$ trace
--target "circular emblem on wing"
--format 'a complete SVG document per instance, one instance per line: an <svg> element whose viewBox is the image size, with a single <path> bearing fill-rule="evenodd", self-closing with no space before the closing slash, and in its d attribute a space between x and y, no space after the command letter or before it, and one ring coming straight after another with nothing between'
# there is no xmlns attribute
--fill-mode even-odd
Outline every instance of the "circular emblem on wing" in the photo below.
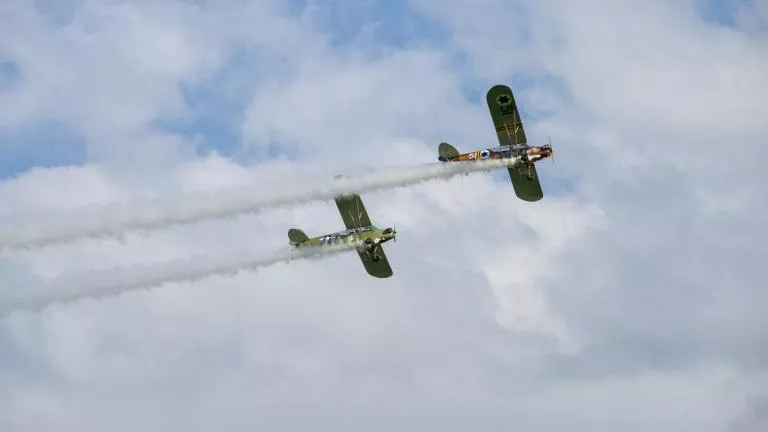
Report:
<svg viewBox="0 0 768 432"><path fill-rule="evenodd" d="M505 94L504 94L502 95L501 95L496 98L496 102L501 106L506 106L511 104L513 99L509 96Z"/></svg>
<svg viewBox="0 0 768 432"><path fill-rule="evenodd" d="M487 150L482 150L480 154L481 158L482 159L484 160L488 158L490 154L490 151L486 149Z"/></svg>

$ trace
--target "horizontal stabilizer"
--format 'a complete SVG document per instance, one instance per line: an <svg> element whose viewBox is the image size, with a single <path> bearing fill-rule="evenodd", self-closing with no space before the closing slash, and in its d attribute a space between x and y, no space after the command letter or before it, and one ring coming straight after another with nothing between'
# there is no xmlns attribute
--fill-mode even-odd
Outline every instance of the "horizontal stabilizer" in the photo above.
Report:
<svg viewBox="0 0 768 432"><path fill-rule="evenodd" d="M299 244L308 240L310 238L300 229L295 228L291 228L288 232L288 236L290 244Z"/></svg>
<svg viewBox="0 0 768 432"><path fill-rule="evenodd" d="M439 155L438 160L442 161L446 161L451 160L459 156L459 153L457 149L448 143L443 142L438 146L438 151Z"/></svg>

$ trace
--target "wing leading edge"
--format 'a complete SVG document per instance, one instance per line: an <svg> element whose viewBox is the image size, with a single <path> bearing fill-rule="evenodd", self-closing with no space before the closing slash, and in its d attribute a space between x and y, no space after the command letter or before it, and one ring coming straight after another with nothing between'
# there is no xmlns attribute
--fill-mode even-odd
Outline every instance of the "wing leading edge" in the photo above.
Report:
<svg viewBox="0 0 768 432"><path fill-rule="evenodd" d="M495 85L487 92L486 100L500 145L528 144L520 115L511 89L505 85ZM518 164L507 169L516 194L522 200L533 202L543 198L543 193L534 164Z"/></svg>

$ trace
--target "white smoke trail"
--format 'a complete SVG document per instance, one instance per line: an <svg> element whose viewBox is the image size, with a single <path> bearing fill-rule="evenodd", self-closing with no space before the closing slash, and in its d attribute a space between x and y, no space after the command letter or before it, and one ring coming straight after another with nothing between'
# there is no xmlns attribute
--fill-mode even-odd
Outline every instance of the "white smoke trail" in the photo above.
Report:
<svg viewBox="0 0 768 432"><path fill-rule="evenodd" d="M345 177L318 183L289 185L278 190L266 191L260 190L258 185L208 194L198 194L181 197L174 202L164 201L140 202L104 207L91 207L73 213L49 215L34 221L28 216L22 226L0 226L0 250L7 249L39 247L73 240L83 237L98 238L107 236L120 237L129 231L159 229L170 225L191 223L207 219L222 218L248 213L254 213L270 208L330 199L340 195L365 192L415 184L429 180L442 178L446 179L459 175L513 166L519 159L505 159L467 162L439 163L372 173L356 177Z"/></svg>
<svg viewBox="0 0 768 432"><path fill-rule="evenodd" d="M279 263L303 259L317 259L342 252L349 251L362 244L362 242L348 242L330 246L316 246L280 251L268 256L259 255L251 251L218 255L192 257L188 259L90 272L61 278L39 290L37 294L24 297L0 299L0 317L19 310L38 311L55 304L75 302L86 299L95 299L118 295L126 292L151 288L170 283L193 282L215 275L235 275L241 271L254 270Z"/></svg>

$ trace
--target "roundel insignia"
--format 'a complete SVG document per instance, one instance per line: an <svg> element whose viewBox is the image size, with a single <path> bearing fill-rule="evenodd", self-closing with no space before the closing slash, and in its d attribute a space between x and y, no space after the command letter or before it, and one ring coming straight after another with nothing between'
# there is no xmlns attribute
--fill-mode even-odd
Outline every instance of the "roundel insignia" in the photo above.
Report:
<svg viewBox="0 0 768 432"><path fill-rule="evenodd" d="M480 154L481 158L482 159L484 160L488 158L490 154L490 151L486 149L487 150L482 150Z"/></svg>
<svg viewBox="0 0 768 432"><path fill-rule="evenodd" d="M501 106L506 106L511 104L512 103L512 99L509 95L503 94L501 95L500 95L496 98L496 102Z"/></svg>

